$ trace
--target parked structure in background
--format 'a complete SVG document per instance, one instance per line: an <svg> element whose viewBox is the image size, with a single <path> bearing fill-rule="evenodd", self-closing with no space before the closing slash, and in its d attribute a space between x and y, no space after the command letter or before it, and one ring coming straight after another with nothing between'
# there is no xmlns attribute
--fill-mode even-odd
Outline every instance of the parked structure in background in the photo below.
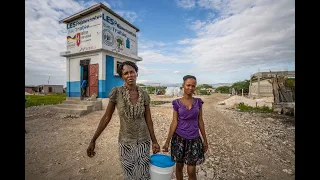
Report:
<svg viewBox="0 0 320 180"><path fill-rule="evenodd" d="M39 92L39 87L37 86L25 86L25 93L31 94L37 92Z"/></svg>
<svg viewBox="0 0 320 180"><path fill-rule="evenodd" d="M254 98L269 97L273 97L274 101L273 104L273 108L274 112L278 112L280 114L292 115L295 116L295 85L294 83L289 87L286 82L288 78L295 78L295 71L280 71L276 72L259 72L251 75L250 81L249 92L249 97Z"/></svg>
<svg viewBox="0 0 320 180"><path fill-rule="evenodd" d="M275 72L258 72L250 76L249 97L252 98L269 97L273 97L273 87L271 81L271 80L276 77L293 78L295 77L295 71L279 71Z"/></svg>
<svg viewBox="0 0 320 180"><path fill-rule="evenodd" d="M40 85L41 93L47 94L52 93L56 93L60 94L58 93L63 93L63 85Z"/></svg>
<svg viewBox="0 0 320 180"><path fill-rule="evenodd" d="M32 94L36 93L39 94L48 94L52 93L57 94L64 93L64 90L63 85L48 85L50 84L46 85L30 86L25 86L25 93Z"/></svg>

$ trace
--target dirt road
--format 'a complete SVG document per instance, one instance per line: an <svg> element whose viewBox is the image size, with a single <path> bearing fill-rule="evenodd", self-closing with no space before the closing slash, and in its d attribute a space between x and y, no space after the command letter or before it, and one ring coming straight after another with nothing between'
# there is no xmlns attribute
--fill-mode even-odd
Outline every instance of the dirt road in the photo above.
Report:
<svg viewBox="0 0 320 180"><path fill-rule="evenodd" d="M198 179L280 179L287 180L295 179L294 171L295 135L294 137L295 126L293 117L271 114L249 113L242 113L216 104L221 101L229 97L220 93L209 96L202 96L204 103L203 113L209 145L205 163L197 168ZM51 106L26 108L26 127L27 133L25 137L25 173L28 180L60 179L89 180L94 179L101 180L110 179L115 180L122 179L122 172L119 161L117 140L119 128L119 119L116 111L108 126L96 142L96 156L92 158L86 157L86 149L104 111L98 111L79 118L73 118L54 113ZM172 117L172 108L171 104L151 106L152 117L154 122L156 136L161 147L165 140ZM163 98L152 96L152 100L171 100L174 98Z"/></svg>

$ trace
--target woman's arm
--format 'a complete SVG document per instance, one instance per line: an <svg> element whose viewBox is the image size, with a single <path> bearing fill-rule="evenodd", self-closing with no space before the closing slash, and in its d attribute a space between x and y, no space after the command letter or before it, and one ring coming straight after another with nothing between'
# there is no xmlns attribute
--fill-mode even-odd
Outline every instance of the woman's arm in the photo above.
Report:
<svg viewBox="0 0 320 180"><path fill-rule="evenodd" d="M208 145L206 136L204 123L202 115L202 107L200 108L199 119L199 127L203 140L204 147L205 151L206 152L208 148Z"/></svg>
<svg viewBox="0 0 320 180"><path fill-rule="evenodd" d="M165 143L163 147L163 151L166 152L168 152L168 149L170 141L176 129L178 120L178 112L174 110L173 111L173 119L170 125L170 126L167 138Z"/></svg>
<svg viewBox="0 0 320 180"><path fill-rule="evenodd" d="M148 127L148 128L152 142L152 146L153 152L154 154L159 152L160 151L160 147L155 136L154 131L153 122L151 116L150 106L148 105L146 105L145 108L145 120Z"/></svg>
<svg viewBox="0 0 320 180"><path fill-rule="evenodd" d="M146 124L147 124L150 135L152 142L153 143L157 143L157 140L155 136L154 131L153 122L151 116L150 107L151 106L147 105L145 107L145 116Z"/></svg>
<svg viewBox="0 0 320 180"><path fill-rule="evenodd" d="M166 143L170 143L170 141L176 129L178 120L178 115L177 111L173 111L173 120L172 120L168 134L168 136L166 142Z"/></svg>
<svg viewBox="0 0 320 180"><path fill-rule="evenodd" d="M115 109L115 103L110 101L109 102L107 108L104 114L101 119L97 129L91 141L91 142L95 142L96 140L107 126L110 121L112 117L112 115Z"/></svg>

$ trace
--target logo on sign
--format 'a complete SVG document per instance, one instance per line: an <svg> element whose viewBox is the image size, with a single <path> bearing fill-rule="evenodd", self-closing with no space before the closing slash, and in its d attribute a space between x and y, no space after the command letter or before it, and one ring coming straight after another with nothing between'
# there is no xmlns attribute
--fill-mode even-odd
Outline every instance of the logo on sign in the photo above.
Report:
<svg viewBox="0 0 320 180"><path fill-rule="evenodd" d="M80 37L80 32L76 34L76 45L79 46L81 42L80 38L81 36Z"/></svg>
<svg viewBox="0 0 320 180"><path fill-rule="evenodd" d="M114 39L116 39L116 46L118 50L122 51L124 46L124 41L122 37L118 36Z"/></svg>
<svg viewBox="0 0 320 180"><path fill-rule="evenodd" d="M111 31L107 29L104 29L102 33L102 37L104 44L109 45L107 46L112 46L114 43L115 42L114 37Z"/></svg>

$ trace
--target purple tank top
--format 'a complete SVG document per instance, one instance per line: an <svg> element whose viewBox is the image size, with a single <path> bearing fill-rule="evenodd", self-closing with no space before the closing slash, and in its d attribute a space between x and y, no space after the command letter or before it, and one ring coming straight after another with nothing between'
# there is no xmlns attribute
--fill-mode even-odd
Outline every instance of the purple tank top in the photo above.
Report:
<svg viewBox="0 0 320 180"><path fill-rule="evenodd" d="M194 98L193 105L192 103L192 107L189 111L186 107L186 106L181 103L180 99L176 99L172 101L173 109L178 112L178 120L177 127L175 133L187 139L192 139L196 138L200 136L199 131L199 121L198 116L199 118L200 109L202 106L203 102L201 98Z"/></svg>

